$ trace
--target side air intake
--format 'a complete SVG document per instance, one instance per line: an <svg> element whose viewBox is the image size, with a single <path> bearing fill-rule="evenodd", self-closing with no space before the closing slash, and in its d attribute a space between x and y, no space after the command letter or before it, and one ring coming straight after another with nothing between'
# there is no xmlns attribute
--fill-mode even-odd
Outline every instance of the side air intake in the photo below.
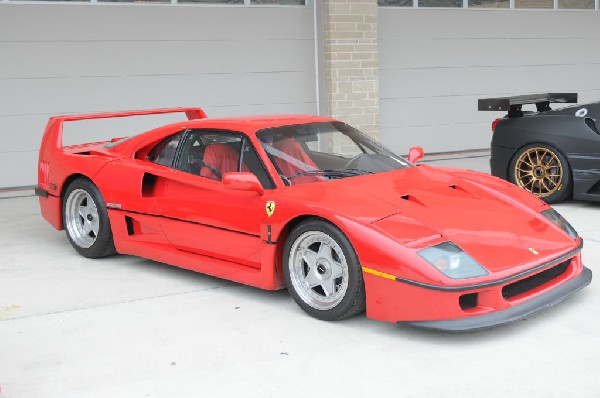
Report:
<svg viewBox="0 0 600 398"><path fill-rule="evenodd" d="M585 118L585 122L588 127L597 134L600 135L600 133L596 124L593 119L589 118Z"/></svg>

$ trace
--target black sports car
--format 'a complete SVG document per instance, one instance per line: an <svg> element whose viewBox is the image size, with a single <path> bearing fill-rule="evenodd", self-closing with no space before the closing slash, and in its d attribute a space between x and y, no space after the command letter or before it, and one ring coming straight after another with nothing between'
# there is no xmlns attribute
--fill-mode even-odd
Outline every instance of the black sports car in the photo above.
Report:
<svg viewBox="0 0 600 398"><path fill-rule="evenodd" d="M547 93L509 97L480 99L478 105L479 111L508 111L508 114L492 123L493 136L491 146L491 171L492 175L508 180L530 192L549 203L561 201L571 196L575 199L594 201L600 201L600 102L571 106L555 110L550 107L550 103L577 103L577 93ZM521 109L524 104L535 104L538 112L528 112Z"/></svg>

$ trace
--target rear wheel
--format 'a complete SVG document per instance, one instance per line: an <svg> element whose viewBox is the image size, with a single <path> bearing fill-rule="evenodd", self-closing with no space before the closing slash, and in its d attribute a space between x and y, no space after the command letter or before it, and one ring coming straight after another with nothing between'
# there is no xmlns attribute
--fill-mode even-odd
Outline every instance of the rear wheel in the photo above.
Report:
<svg viewBox="0 0 600 398"><path fill-rule="evenodd" d="M509 175L511 182L524 189L548 203L554 203L565 199L570 195L572 188L571 170L566 159L558 150L551 146L543 144L532 144L524 147L516 153L511 162Z"/></svg>
<svg viewBox="0 0 600 398"><path fill-rule="evenodd" d="M63 224L68 238L72 246L82 255L89 258L98 258L108 256L116 253L105 203L97 187L87 179L79 178L70 183L65 192L63 200Z"/></svg>
<svg viewBox="0 0 600 398"><path fill-rule="evenodd" d="M283 262L285 282L293 298L302 309L313 317L324 320L337 320L349 317L363 311L365 307L365 294L361 268L356 254L347 237L336 227L322 220L313 219L302 223L292 230L285 245Z"/></svg>

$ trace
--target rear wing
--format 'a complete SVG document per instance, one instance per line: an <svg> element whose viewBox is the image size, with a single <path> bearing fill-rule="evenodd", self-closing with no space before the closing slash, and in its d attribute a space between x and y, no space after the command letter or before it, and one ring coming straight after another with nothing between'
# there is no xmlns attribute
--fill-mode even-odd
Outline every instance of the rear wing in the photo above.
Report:
<svg viewBox="0 0 600 398"><path fill-rule="evenodd" d="M551 110L550 103L577 103L578 97L578 93L544 93L540 94L534 94L509 97L490 98L478 100L478 111L508 111L508 117L519 117L523 116L522 105L529 104L535 104L538 112L542 112Z"/></svg>
<svg viewBox="0 0 600 398"><path fill-rule="evenodd" d="M50 160L54 154L62 152L63 148L63 123L73 121L96 119L115 118L134 116L153 115L173 113L185 113L188 120L197 119L202 119L207 117L204 111L199 108L167 108L161 109L113 112L90 114L68 115L51 117L48 122L43 136L39 154L38 175L39 188L49 190L49 176Z"/></svg>
<svg viewBox="0 0 600 398"><path fill-rule="evenodd" d="M161 109L128 111L88 114L69 115L50 117L43 138L41 148L42 152L45 147L52 147L58 149L62 149L62 127L64 122L86 120L94 119L117 118L135 116L153 115L173 113L185 113L188 120L197 119L202 119L207 117L204 111L199 108L165 108Z"/></svg>

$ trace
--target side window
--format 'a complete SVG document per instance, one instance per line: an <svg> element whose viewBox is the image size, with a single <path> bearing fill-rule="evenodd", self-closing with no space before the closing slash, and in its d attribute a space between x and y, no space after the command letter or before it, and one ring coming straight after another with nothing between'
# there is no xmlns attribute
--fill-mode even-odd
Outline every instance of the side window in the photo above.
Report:
<svg viewBox="0 0 600 398"><path fill-rule="evenodd" d="M184 132L180 132L163 140L150 151L147 157L149 161L165 166L169 167L173 167L176 154L178 147Z"/></svg>
<svg viewBox="0 0 600 398"><path fill-rule="evenodd" d="M265 189L273 189L274 185L258 156L250 141L241 134L227 131L207 130L196 130L188 133L183 141L180 156L175 167L185 172L216 180L221 180L223 174L229 172L251 172L256 175Z"/></svg>
<svg viewBox="0 0 600 398"><path fill-rule="evenodd" d="M180 157L176 167L181 170L189 173L216 180L221 180L223 174L229 172L236 172L240 170L240 157L242 138L239 134L219 131L191 131L185 138L182 148Z"/></svg>

